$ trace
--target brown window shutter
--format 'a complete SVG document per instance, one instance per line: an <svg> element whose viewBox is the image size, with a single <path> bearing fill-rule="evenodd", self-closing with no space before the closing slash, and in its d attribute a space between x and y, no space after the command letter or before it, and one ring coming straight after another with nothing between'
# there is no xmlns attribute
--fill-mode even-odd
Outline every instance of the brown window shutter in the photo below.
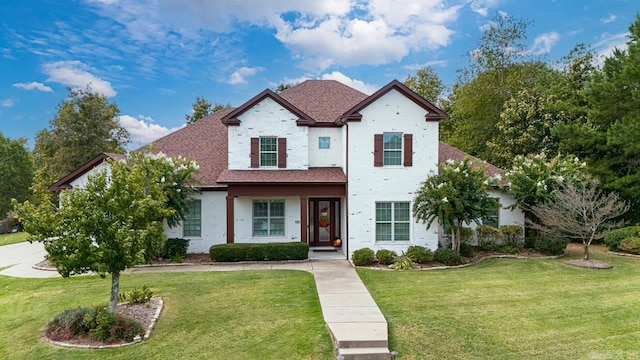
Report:
<svg viewBox="0 0 640 360"><path fill-rule="evenodd" d="M259 168L260 161L259 160L259 138L251 138L251 150L250 154L251 162L251 168Z"/></svg>
<svg viewBox="0 0 640 360"><path fill-rule="evenodd" d="M379 167L383 166L384 162L383 157L383 134L374 134L374 166Z"/></svg>
<svg viewBox="0 0 640 360"><path fill-rule="evenodd" d="M412 150L413 146L412 140L413 136L412 134L404 134L404 166L408 166L406 167L412 166L413 148Z"/></svg>
<svg viewBox="0 0 640 360"><path fill-rule="evenodd" d="M278 150L277 148L278 154L278 168L286 168L286 160L287 156L286 149L286 138L278 138Z"/></svg>

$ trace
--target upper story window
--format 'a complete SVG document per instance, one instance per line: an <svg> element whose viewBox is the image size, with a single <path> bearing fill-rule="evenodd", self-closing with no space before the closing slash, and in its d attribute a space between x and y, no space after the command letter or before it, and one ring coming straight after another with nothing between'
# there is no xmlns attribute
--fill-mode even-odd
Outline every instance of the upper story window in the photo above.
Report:
<svg viewBox="0 0 640 360"><path fill-rule="evenodd" d="M273 167L282 168L286 168L287 150L287 145L286 138L281 138L273 136L266 136L257 138L251 138L250 163L250 168L275 168Z"/></svg>
<svg viewBox="0 0 640 360"><path fill-rule="evenodd" d="M383 147L384 151L383 156L383 165L402 165L402 133L383 133Z"/></svg>
<svg viewBox="0 0 640 360"><path fill-rule="evenodd" d="M387 132L389 133L377 134L374 135L374 166L378 167L387 166L403 166L408 167L412 166L413 158L413 135L399 132Z"/></svg>
<svg viewBox="0 0 640 360"><path fill-rule="evenodd" d="M260 137L260 167L273 167L277 166L278 153L277 148L277 137Z"/></svg>
<svg viewBox="0 0 640 360"><path fill-rule="evenodd" d="M330 144L331 138L329 137L319 137L318 140L318 145L319 149L328 149L330 148Z"/></svg>

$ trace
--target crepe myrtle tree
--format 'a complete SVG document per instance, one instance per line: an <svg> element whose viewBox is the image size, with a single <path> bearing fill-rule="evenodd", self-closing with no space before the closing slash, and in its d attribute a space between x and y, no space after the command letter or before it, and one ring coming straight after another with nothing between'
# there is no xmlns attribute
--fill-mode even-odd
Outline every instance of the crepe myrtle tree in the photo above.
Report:
<svg viewBox="0 0 640 360"><path fill-rule="evenodd" d="M129 155L126 160L110 161L108 167L89 176L85 187L65 190L59 195L60 203L59 209L50 201L45 201L37 206L26 202L14 206L30 236L30 241L43 241L49 258L63 277L93 271L104 278L107 273L111 275L110 311L115 312L118 299L120 272L139 264L151 262L157 255L166 240L163 227L164 220L170 226L176 225L186 215L188 196L194 189L195 181L194 174L199 169L195 162L179 158L166 157L162 154L153 154L136 152Z"/></svg>
<svg viewBox="0 0 640 360"><path fill-rule="evenodd" d="M449 226L452 230L452 249L459 253L460 249L461 230L464 223L477 222L499 207L498 201L487 193L489 181L484 173L484 167L480 164L473 163L468 157L461 161L448 160L439 164L439 174L431 173L418 190L414 199L413 210L416 220L425 223L428 230L435 221L442 227Z"/></svg>
<svg viewBox="0 0 640 360"><path fill-rule="evenodd" d="M540 220L536 222L528 221L533 228L558 237L578 240L582 242L584 250L583 259L590 260L589 249L593 240L602 239L609 228L621 226L622 221L614 221L629 209L629 205L623 201L619 201L618 193L612 192L605 194L599 187L598 181L587 177L583 180L574 182L568 181L563 184L557 190L550 194L548 201L532 207L531 211Z"/></svg>

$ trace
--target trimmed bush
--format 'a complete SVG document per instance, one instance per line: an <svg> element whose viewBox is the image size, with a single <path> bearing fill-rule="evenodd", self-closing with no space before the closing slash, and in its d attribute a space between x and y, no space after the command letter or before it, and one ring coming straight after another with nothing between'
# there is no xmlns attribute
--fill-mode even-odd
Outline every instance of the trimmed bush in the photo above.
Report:
<svg viewBox="0 0 640 360"><path fill-rule="evenodd" d="M461 236L460 243L465 243L470 244L473 240L473 236L474 232L472 228L468 227L462 227L460 232Z"/></svg>
<svg viewBox="0 0 640 360"><path fill-rule="evenodd" d="M607 233L604 238L604 242L611 251L620 251L619 247L622 241L628 238L633 237L640 237L640 226L631 226L612 230Z"/></svg>
<svg viewBox="0 0 640 360"><path fill-rule="evenodd" d="M504 242L504 245L517 248L523 248L524 244L523 228L518 225L505 225L500 227L499 229L502 234L502 238Z"/></svg>
<svg viewBox="0 0 640 360"><path fill-rule="evenodd" d="M620 243L619 248L623 251L632 254L640 255L640 237L630 237L625 239Z"/></svg>
<svg viewBox="0 0 640 360"><path fill-rule="evenodd" d="M423 246L413 245L408 248L404 255L409 257L416 263L421 264L425 264L429 262L433 261L433 252L429 249Z"/></svg>
<svg viewBox="0 0 640 360"><path fill-rule="evenodd" d="M211 260L219 262L258 261L273 261L296 260L303 260L308 259L309 245L299 242L286 242L284 243L275 243L259 244L243 243L221 244L211 246L209 251Z"/></svg>
<svg viewBox="0 0 640 360"><path fill-rule="evenodd" d="M526 236L524 240L524 247L528 249L534 249L535 247L535 242L537 238L536 236Z"/></svg>
<svg viewBox="0 0 640 360"><path fill-rule="evenodd" d="M108 343L119 341L132 341L135 336L144 334L143 326L138 321L119 315L110 313L106 307L97 307L95 308L85 308L67 309L57 315L49 323L45 329L45 335L49 338L56 341L69 340L78 337L88 336L96 340Z"/></svg>
<svg viewBox="0 0 640 360"><path fill-rule="evenodd" d="M394 263L397 257L397 253L391 250L383 249L381 249L376 252L375 256L379 263L383 265L389 265Z"/></svg>
<svg viewBox="0 0 640 360"><path fill-rule="evenodd" d="M460 256L467 257L471 257L475 256L475 254L473 248L470 244L466 243L461 243L460 246Z"/></svg>
<svg viewBox="0 0 640 360"><path fill-rule="evenodd" d="M359 266L366 266L374 263L374 251L369 248L363 248L355 251L354 252L351 259L354 265Z"/></svg>
<svg viewBox="0 0 640 360"><path fill-rule="evenodd" d="M535 250L545 254L555 256L564 255L566 247L568 243L567 239L562 238L558 238L553 236L548 235L544 235L537 238L535 242Z"/></svg>
<svg viewBox="0 0 640 360"><path fill-rule="evenodd" d="M504 245L500 250L500 252L511 255L515 255L519 253L520 249L519 247L515 247L510 245Z"/></svg>
<svg viewBox="0 0 640 360"><path fill-rule="evenodd" d="M165 250L162 257L169 259L174 259L183 258L187 253L188 248L190 240L182 238L168 238L165 245Z"/></svg>
<svg viewBox="0 0 640 360"><path fill-rule="evenodd" d="M434 260L440 263L451 266L463 264L462 258L452 249L440 248L435 251L434 256Z"/></svg>
<svg viewBox="0 0 640 360"><path fill-rule="evenodd" d="M481 225L476 228L476 232L478 240L478 245L479 249L486 251L494 251L498 249L502 244L502 234L499 229L493 227L488 225Z"/></svg>

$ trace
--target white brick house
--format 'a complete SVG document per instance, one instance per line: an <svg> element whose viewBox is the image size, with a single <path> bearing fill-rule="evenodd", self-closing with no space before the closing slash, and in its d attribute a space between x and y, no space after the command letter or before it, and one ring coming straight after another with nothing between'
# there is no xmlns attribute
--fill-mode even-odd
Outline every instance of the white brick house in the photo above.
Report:
<svg viewBox="0 0 640 360"><path fill-rule="evenodd" d="M416 223L411 213L414 193L431 170L437 172L437 164L448 159L463 159L467 154L439 141L438 121L447 117L442 111L395 80L369 96L333 80L308 80L279 94L267 89L236 109L224 109L151 143L152 149L173 156L179 155L196 160L200 166L201 193L194 196L189 219L179 226L167 229L167 237L184 237L190 239L190 252L207 252L212 244L240 242L277 242L298 241L307 243L313 248L331 247L334 239L342 239L341 253L346 259L358 248L390 249L400 253L413 244L436 249L438 244L438 230L436 226L427 231L424 224ZM52 185L51 190L81 186L89 173L105 159L116 155L102 154L90 162ZM520 211L504 209L514 202L507 193L495 192L503 206L497 215L498 225L523 225L524 217ZM490 165L486 172L494 173L500 170Z"/></svg>

